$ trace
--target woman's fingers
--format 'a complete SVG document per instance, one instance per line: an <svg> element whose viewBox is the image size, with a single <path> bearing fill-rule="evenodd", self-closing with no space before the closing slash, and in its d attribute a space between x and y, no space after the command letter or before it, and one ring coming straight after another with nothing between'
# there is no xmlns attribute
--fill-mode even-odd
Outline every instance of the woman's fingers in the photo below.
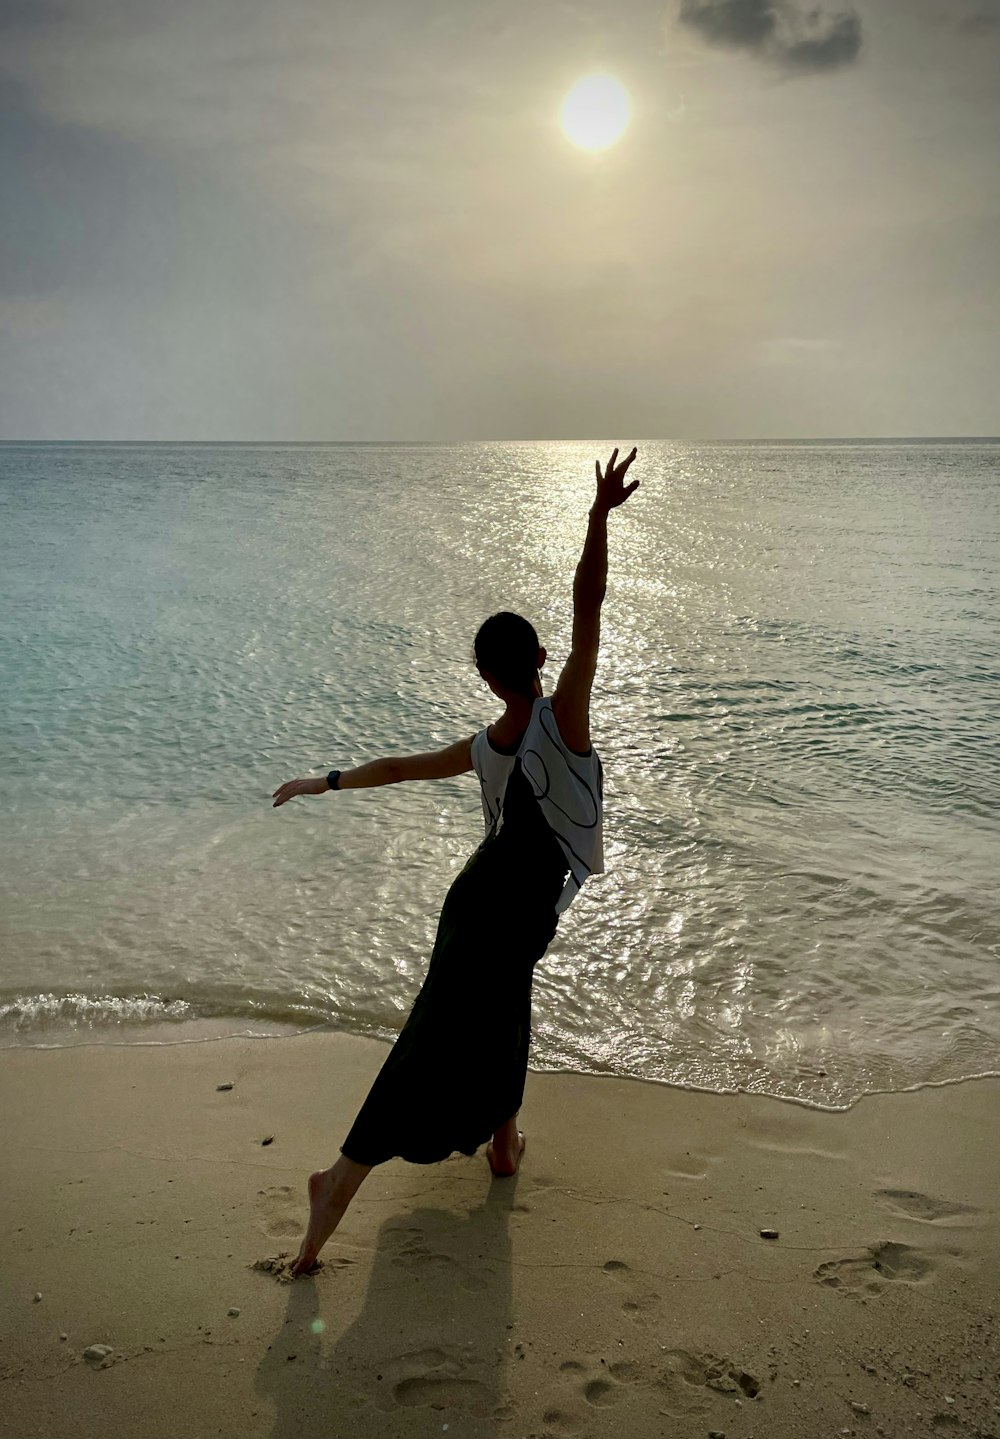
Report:
<svg viewBox="0 0 1000 1439"><path fill-rule="evenodd" d="M635 481L626 487L623 482L624 477L637 455L637 446L633 448L620 464L616 464L619 451L615 448L602 476L599 462L595 462L595 466L599 493L604 497L604 502L613 508L623 503L638 487L640 481Z"/></svg>
<svg viewBox="0 0 1000 1439"><path fill-rule="evenodd" d="M599 462L595 461L596 476L598 484L619 481L624 476L637 454L637 447L633 447L631 451L620 464L616 464L619 451L617 446L612 453L603 475L602 475Z"/></svg>

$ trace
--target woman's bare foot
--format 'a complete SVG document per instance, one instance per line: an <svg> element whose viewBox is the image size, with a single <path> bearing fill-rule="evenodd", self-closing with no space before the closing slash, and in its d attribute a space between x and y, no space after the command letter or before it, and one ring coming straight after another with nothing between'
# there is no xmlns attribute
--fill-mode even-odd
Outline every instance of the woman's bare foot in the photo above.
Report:
<svg viewBox="0 0 1000 1439"><path fill-rule="evenodd" d="M492 1173L498 1177L510 1177L517 1173L525 1145L525 1135L516 1128L515 1119L511 1119L494 1133L492 1140L487 1145L486 1154Z"/></svg>
<svg viewBox="0 0 1000 1439"><path fill-rule="evenodd" d="M310 1272L316 1264L320 1251L337 1227L352 1198L369 1171L369 1167L358 1164L342 1156L330 1169L313 1173L308 1182L310 1213L307 1230L291 1272L295 1277Z"/></svg>

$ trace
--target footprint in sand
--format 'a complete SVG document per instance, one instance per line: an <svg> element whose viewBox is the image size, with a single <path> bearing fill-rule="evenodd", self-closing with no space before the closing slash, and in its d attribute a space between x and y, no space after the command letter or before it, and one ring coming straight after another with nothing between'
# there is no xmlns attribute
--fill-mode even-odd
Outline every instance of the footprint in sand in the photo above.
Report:
<svg viewBox="0 0 1000 1439"><path fill-rule="evenodd" d="M814 1277L821 1283L850 1292L880 1293L886 1282L918 1283L932 1275L936 1268L935 1260L922 1251L908 1245L891 1242L883 1242L868 1249L863 1255L825 1262L814 1271Z"/></svg>
<svg viewBox="0 0 1000 1439"><path fill-rule="evenodd" d="M877 1192L876 1196L885 1208L898 1217L914 1219L931 1223L963 1218L980 1212L972 1206L955 1201L937 1199L915 1191L884 1189Z"/></svg>
<svg viewBox="0 0 1000 1439"><path fill-rule="evenodd" d="M579 1389L586 1404L593 1408L605 1408L614 1405L623 1397L626 1386L636 1381L641 1375L641 1365L628 1361L619 1361L608 1364L598 1364L582 1371Z"/></svg>
<svg viewBox="0 0 1000 1439"><path fill-rule="evenodd" d="M584 1363L574 1359L568 1359L559 1364L559 1372L572 1383L573 1394L567 1398L563 1407L554 1407L543 1414L543 1421L549 1433L571 1435L586 1426L588 1410L610 1408L624 1396L626 1386L641 1376L641 1366L628 1361L617 1361L609 1364L591 1359ZM575 1406L580 1399L586 1407L577 1411Z"/></svg>
<svg viewBox="0 0 1000 1439"><path fill-rule="evenodd" d="M585 1420L580 1417L559 1408L550 1408L544 1412L542 1417L546 1435L563 1436L573 1436L581 1432L585 1424Z"/></svg>
<svg viewBox="0 0 1000 1439"><path fill-rule="evenodd" d="M437 1409L455 1408L489 1412L493 1407L492 1398L485 1386L474 1380L433 1373L414 1376L398 1383L392 1391L396 1402L403 1407L425 1406Z"/></svg>
<svg viewBox="0 0 1000 1439"><path fill-rule="evenodd" d="M590 1359L586 1364L571 1358L559 1364L559 1372L571 1381L575 1395L542 1415L548 1435L572 1435L588 1424L586 1416L589 1411L609 1408L619 1403L626 1395L630 1386L638 1385L658 1391L658 1403L666 1404L666 1412L678 1417L700 1412L709 1406L709 1391L740 1397L754 1398L761 1389L760 1381L739 1363L728 1358L677 1349L667 1352L652 1361L622 1359L607 1363Z"/></svg>
<svg viewBox="0 0 1000 1439"><path fill-rule="evenodd" d="M405 1353L392 1362L392 1396L396 1404L404 1408L421 1407L464 1410L481 1417L493 1413L496 1406L495 1396L487 1386L468 1372L467 1366L460 1352L443 1348L430 1348Z"/></svg>
<svg viewBox="0 0 1000 1439"><path fill-rule="evenodd" d="M272 1238L289 1238L293 1236L300 1236L305 1232L306 1206L303 1194L298 1190L286 1185L280 1185L258 1191L256 1206L261 1217L259 1226Z"/></svg>
<svg viewBox="0 0 1000 1439"><path fill-rule="evenodd" d="M624 1261L617 1259L610 1259L602 1265L603 1273L628 1281L628 1286L621 1303L622 1312L636 1318L659 1307L661 1297L659 1293L643 1283L632 1280L629 1266Z"/></svg>
<svg viewBox="0 0 1000 1439"><path fill-rule="evenodd" d="M419 1278L443 1277L449 1285L457 1284L468 1291L479 1291L487 1288L487 1280L481 1274L469 1270L445 1253L432 1251L426 1242L424 1231L414 1228L396 1230L391 1241L393 1252L391 1258L392 1263Z"/></svg>
<svg viewBox="0 0 1000 1439"><path fill-rule="evenodd" d="M263 1257L253 1262L248 1266L251 1270L271 1274L279 1283L292 1283L298 1278L292 1271L296 1257L296 1253L282 1250L278 1255ZM304 1277L311 1277L325 1270L338 1270L350 1267L352 1260L327 1254L316 1262Z"/></svg>
<svg viewBox="0 0 1000 1439"><path fill-rule="evenodd" d="M681 1349L676 1349L663 1354L663 1368L656 1381L666 1392L667 1402L674 1414L683 1415L703 1409L706 1396L697 1392L704 1390L740 1397L755 1398L761 1389L761 1381L740 1363L729 1358L708 1353L699 1354Z"/></svg>
<svg viewBox="0 0 1000 1439"><path fill-rule="evenodd" d="M578 1393L589 1408L608 1408L618 1403L625 1395L629 1386L638 1385L658 1391L658 1403L664 1404L668 1413L678 1418L703 1411L709 1404L708 1391L740 1397L754 1398L761 1389L761 1381L739 1363L729 1358L677 1349L665 1353L653 1361L617 1360L607 1364L589 1364L585 1366L575 1361L566 1361L560 1365L560 1372L572 1375Z"/></svg>

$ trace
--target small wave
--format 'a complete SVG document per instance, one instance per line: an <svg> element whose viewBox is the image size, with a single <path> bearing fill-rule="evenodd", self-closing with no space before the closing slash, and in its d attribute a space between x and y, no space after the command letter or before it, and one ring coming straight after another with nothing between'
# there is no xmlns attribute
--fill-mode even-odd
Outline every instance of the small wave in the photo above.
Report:
<svg viewBox="0 0 1000 1439"><path fill-rule="evenodd" d="M189 1001L181 999L167 999L147 994L136 996L89 996L82 994L59 995L48 993L39 995L21 996L0 1003L0 1035L64 1026L83 1027L95 1029L126 1024L157 1024L187 1021L197 1016Z"/></svg>
<svg viewBox="0 0 1000 1439"><path fill-rule="evenodd" d="M13 1046L48 1047L94 1043L176 1043L175 1035L204 1037L273 1036L302 1032L334 1022L331 1014L314 1006L276 1003L191 1001L145 993L133 995L44 994L0 998L0 1049ZM383 1038L375 1026L360 1026L360 1032Z"/></svg>

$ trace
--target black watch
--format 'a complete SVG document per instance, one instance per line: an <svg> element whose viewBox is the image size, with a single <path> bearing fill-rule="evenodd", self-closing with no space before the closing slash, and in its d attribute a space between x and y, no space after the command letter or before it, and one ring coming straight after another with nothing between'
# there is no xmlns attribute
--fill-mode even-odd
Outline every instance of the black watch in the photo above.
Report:
<svg viewBox="0 0 1000 1439"><path fill-rule="evenodd" d="M333 790L339 789L339 783L341 771L337 770L330 770L326 776L329 788Z"/></svg>

